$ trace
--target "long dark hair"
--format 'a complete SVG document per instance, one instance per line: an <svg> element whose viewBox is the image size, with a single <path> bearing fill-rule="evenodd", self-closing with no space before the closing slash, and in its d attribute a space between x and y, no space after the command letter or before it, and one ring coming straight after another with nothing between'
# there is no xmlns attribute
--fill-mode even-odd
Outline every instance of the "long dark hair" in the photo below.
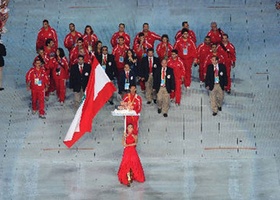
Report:
<svg viewBox="0 0 280 200"><path fill-rule="evenodd" d="M63 49L61 48L56 49L59 50L59 54L60 58L65 57L65 53Z"/></svg>

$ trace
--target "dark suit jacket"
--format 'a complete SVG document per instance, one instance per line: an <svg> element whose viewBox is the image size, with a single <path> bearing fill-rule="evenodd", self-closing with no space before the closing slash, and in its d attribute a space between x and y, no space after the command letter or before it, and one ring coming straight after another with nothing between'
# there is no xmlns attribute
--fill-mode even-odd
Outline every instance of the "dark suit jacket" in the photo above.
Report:
<svg viewBox="0 0 280 200"><path fill-rule="evenodd" d="M106 67L105 71L110 80L113 80L117 75L117 71L116 64L114 58L115 57L111 54L107 54L107 58ZM98 55L97 58L101 66L103 65L102 60L102 54L100 55Z"/></svg>
<svg viewBox="0 0 280 200"><path fill-rule="evenodd" d="M141 64L139 72L140 73L139 75L140 77L144 77L145 79L145 83L148 79L149 75L149 63L148 56L147 56L143 58L142 59ZM154 74L157 69L160 68L160 61L157 57L153 57L153 66L152 73Z"/></svg>
<svg viewBox="0 0 280 200"><path fill-rule="evenodd" d="M79 92L81 88L82 88L84 92L87 85L89 78L91 70L91 66L89 64L85 63L84 64L82 74L81 74L79 70L79 66L80 65L76 64L71 67L70 74L70 81L69 79L70 88L73 89L74 92Z"/></svg>
<svg viewBox="0 0 280 200"><path fill-rule="evenodd" d="M165 86L169 94L173 90L175 90L175 80L174 76L173 69L169 67L167 67L165 75ZM158 92L161 86L161 67L157 69L153 75L154 79L153 80L153 89L155 89L158 94Z"/></svg>
<svg viewBox="0 0 280 200"><path fill-rule="evenodd" d="M208 65L205 81L205 87L209 86L209 90L213 90L214 86L214 68L213 64L212 64ZM219 70L219 83L222 89L223 91L224 89L224 88L227 84L227 79L226 68L224 64L220 64L220 63L218 64Z"/></svg>
<svg viewBox="0 0 280 200"><path fill-rule="evenodd" d="M123 92L124 90L125 92L125 88L124 88L126 81L128 81L129 85L136 85L136 78L134 73L131 69L129 72L129 76L128 79L127 79L125 71L123 70L120 74L119 82L118 86L119 84L119 93Z"/></svg>
<svg viewBox="0 0 280 200"><path fill-rule="evenodd" d="M0 67L3 67L5 64L3 56L6 56L6 50L5 45L0 43Z"/></svg>

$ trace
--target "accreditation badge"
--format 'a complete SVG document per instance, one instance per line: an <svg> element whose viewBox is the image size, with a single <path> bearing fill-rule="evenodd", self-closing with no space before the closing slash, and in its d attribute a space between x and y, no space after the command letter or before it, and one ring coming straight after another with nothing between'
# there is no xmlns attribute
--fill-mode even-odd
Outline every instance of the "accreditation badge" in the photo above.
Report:
<svg viewBox="0 0 280 200"><path fill-rule="evenodd" d="M121 56L120 55L119 62L123 63L124 62L124 58L125 57Z"/></svg>
<svg viewBox="0 0 280 200"><path fill-rule="evenodd" d="M215 83L219 83L219 76L218 76L216 77L215 78Z"/></svg>
<svg viewBox="0 0 280 200"><path fill-rule="evenodd" d="M34 84L38 86L42 86L42 82L39 78L35 78L34 83Z"/></svg>
<svg viewBox="0 0 280 200"><path fill-rule="evenodd" d="M130 83L128 81L126 84L125 82L124 88L125 90L129 90L129 87Z"/></svg>
<svg viewBox="0 0 280 200"><path fill-rule="evenodd" d="M183 50L183 55L187 55L188 54L188 50L189 49L185 48Z"/></svg>

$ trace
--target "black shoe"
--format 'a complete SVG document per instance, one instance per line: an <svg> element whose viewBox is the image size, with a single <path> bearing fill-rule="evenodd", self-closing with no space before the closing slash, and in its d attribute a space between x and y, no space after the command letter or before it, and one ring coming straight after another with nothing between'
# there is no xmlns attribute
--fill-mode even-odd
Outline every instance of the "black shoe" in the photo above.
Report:
<svg viewBox="0 0 280 200"><path fill-rule="evenodd" d="M156 105L157 101L155 98L153 101Z"/></svg>
<svg viewBox="0 0 280 200"><path fill-rule="evenodd" d="M218 110L221 111L222 111L222 107L218 107Z"/></svg>
<svg viewBox="0 0 280 200"><path fill-rule="evenodd" d="M151 104L151 101L148 101L147 104Z"/></svg>
<svg viewBox="0 0 280 200"><path fill-rule="evenodd" d="M225 91L229 94L231 94L231 90L229 90Z"/></svg>
<svg viewBox="0 0 280 200"><path fill-rule="evenodd" d="M168 114L166 113L163 114L164 117L168 117Z"/></svg>
<svg viewBox="0 0 280 200"><path fill-rule="evenodd" d="M218 114L214 112L213 113L212 115L215 116Z"/></svg>
<svg viewBox="0 0 280 200"><path fill-rule="evenodd" d="M113 101L109 101L110 106L111 105L114 105Z"/></svg>
<svg viewBox="0 0 280 200"><path fill-rule="evenodd" d="M45 115L39 115L39 118L44 119L46 119Z"/></svg>
<svg viewBox="0 0 280 200"><path fill-rule="evenodd" d="M162 110L158 108L158 113L160 114Z"/></svg>
<svg viewBox="0 0 280 200"><path fill-rule="evenodd" d="M4 90L4 88L0 88L0 91Z"/></svg>

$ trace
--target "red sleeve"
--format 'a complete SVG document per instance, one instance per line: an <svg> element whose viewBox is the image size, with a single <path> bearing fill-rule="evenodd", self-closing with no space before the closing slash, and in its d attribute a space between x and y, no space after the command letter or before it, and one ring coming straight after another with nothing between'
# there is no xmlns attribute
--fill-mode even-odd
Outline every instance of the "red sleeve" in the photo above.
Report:
<svg viewBox="0 0 280 200"><path fill-rule="evenodd" d="M58 37L56 32L52 27L51 30L52 33L55 46L56 50L58 47Z"/></svg>
<svg viewBox="0 0 280 200"><path fill-rule="evenodd" d="M41 36L42 32L41 29L40 29L37 36L36 45L36 49L38 49L42 47L44 47L44 43L43 45Z"/></svg>
<svg viewBox="0 0 280 200"><path fill-rule="evenodd" d="M124 36L125 42L125 43L130 49L130 37L126 32Z"/></svg>
<svg viewBox="0 0 280 200"><path fill-rule="evenodd" d="M72 48L72 44L69 43L70 37L69 33L65 38L64 41L64 45L68 50Z"/></svg>
<svg viewBox="0 0 280 200"><path fill-rule="evenodd" d="M26 79L26 82L27 84L31 82L31 73L33 70L33 68L31 68L31 70L30 68L26 74L26 78L25 76Z"/></svg>
<svg viewBox="0 0 280 200"><path fill-rule="evenodd" d="M136 108L134 107L135 112L138 114L141 112L142 108L142 98L138 95L137 94L137 99Z"/></svg>
<svg viewBox="0 0 280 200"><path fill-rule="evenodd" d="M112 37L110 42L113 48L114 47L115 47L117 43L116 39L117 35L117 33L114 33Z"/></svg>
<svg viewBox="0 0 280 200"><path fill-rule="evenodd" d="M176 34L175 37L175 41L176 41L182 36L181 31L180 29Z"/></svg>

